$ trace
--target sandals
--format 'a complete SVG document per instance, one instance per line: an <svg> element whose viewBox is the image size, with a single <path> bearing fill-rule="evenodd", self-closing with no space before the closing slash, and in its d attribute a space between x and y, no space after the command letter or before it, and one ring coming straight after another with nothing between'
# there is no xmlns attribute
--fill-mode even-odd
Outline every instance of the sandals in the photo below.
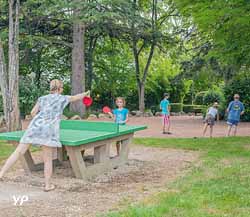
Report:
<svg viewBox="0 0 250 217"><path fill-rule="evenodd" d="M163 132L163 134L166 134L171 135L173 133L169 132Z"/></svg>
<svg viewBox="0 0 250 217"><path fill-rule="evenodd" d="M56 186L54 185L50 185L49 188L44 188L44 192L47 192L52 191L56 189Z"/></svg>

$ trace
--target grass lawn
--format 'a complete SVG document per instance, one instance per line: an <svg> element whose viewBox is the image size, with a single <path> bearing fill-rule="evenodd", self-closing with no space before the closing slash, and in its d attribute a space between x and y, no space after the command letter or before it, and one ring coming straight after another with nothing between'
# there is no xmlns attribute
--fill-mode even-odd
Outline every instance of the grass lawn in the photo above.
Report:
<svg viewBox="0 0 250 217"><path fill-rule="evenodd" d="M178 179L173 183L166 186L166 191L162 192L149 198L139 204L129 206L124 210L120 212L116 212L107 214L108 217L199 217L250 217L250 137L235 137L237 138L191 139L135 139L133 143L142 145L154 147L183 149L201 151L200 164L194 164L192 171L184 177Z"/></svg>
<svg viewBox="0 0 250 217"><path fill-rule="evenodd" d="M15 147L2 141L0 141L0 162L11 154L15 149Z"/></svg>
<svg viewBox="0 0 250 217"><path fill-rule="evenodd" d="M15 149L15 147L13 145L9 144L6 142L0 141L0 162L7 158ZM33 147L31 149L32 152L35 151L39 150L39 148Z"/></svg>

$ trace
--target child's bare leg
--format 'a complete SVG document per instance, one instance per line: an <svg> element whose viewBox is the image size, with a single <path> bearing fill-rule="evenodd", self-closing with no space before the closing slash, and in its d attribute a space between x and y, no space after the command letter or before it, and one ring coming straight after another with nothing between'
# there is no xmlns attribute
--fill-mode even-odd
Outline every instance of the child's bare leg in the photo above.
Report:
<svg viewBox="0 0 250 217"><path fill-rule="evenodd" d="M228 129L227 136L230 136L231 131L232 127L232 125L228 125Z"/></svg>
<svg viewBox="0 0 250 217"><path fill-rule="evenodd" d="M54 188L54 186L50 185L50 181L53 171L53 164L52 160L54 159L52 159L53 153L53 148L51 147L46 146L42 146L43 153L44 167L45 184L45 190L48 190Z"/></svg>
<svg viewBox="0 0 250 217"><path fill-rule="evenodd" d="M163 128L162 129L163 133L167 131L166 130L165 120L163 120Z"/></svg>
<svg viewBox="0 0 250 217"><path fill-rule="evenodd" d="M236 136L237 132L237 125L234 126L234 131L233 135Z"/></svg>
<svg viewBox="0 0 250 217"><path fill-rule="evenodd" d="M120 154L120 141L116 143L117 154L119 157Z"/></svg>
<svg viewBox="0 0 250 217"><path fill-rule="evenodd" d="M21 155L25 154L25 152L29 149L30 145L28 144L19 144L16 149L7 160L2 168L0 172L0 178L2 178L7 171L13 166L20 157Z"/></svg>
<svg viewBox="0 0 250 217"><path fill-rule="evenodd" d="M211 125L210 128L210 138L212 138L213 130L213 125Z"/></svg>
<svg viewBox="0 0 250 217"><path fill-rule="evenodd" d="M204 124L203 133L203 138L205 135L207 130L208 124L206 123Z"/></svg>
<svg viewBox="0 0 250 217"><path fill-rule="evenodd" d="M167 132L170 132L170 121L168 121L168 128Z"/></svg>

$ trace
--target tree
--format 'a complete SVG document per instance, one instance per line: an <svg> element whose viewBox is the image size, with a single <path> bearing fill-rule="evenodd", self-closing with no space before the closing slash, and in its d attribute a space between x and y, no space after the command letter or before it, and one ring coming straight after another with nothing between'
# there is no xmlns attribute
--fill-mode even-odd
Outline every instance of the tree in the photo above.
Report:
<svg viewBox="0 0 250 217"><path fill-rule="evenodd" d="M174 0L177 6L183 15L188 17L192 17L193 21L198 27L201 34L207 38L211 44L211 48L208 55L217 57L222 62L229 65L233 65L237 66L238 70L242 66L250 64L250 57L249 30L250 26L249 19L249 12L250 6L249 1L245 0L233 0L221 1L213 0L209 1L205 0L198 1L188 0Z"/></svg>
<svg viewBox="0 0 250 217"><path fill-rule="evenodd" d="M148 3L148 2L133 0L133 13L134 13L131 17L130 37L129 38L134 57L135 70L137 86L138 90L139 102L139 110L144 112L145 106L145 87L150 66L157 45L161 50L163 46L168 47L170 43L171 45L175 44L174 39L177 35L173 25L175 25L173 21L174 20L170 21L173 17L177 15L175 8L171 1L164 3L159 4L158 0L153 0ZM145 65L140 64L140 56L147 52L148 54ZM142 14L142 18L138 19L138 14Z"/></svg>
<svg viewBox="0 0 250 217"><path fill-rule="evenodd" d="M78 8L74 8L73 11L73 39L72 60L72 67L71 84L72 88L71 93L73 95L81 93L86 90L85 89L85 78L84 47L84 40L85 26L81 20L79 19L80 11ZM78 112L82 117L85 111L85 108L82 103L78 101L78 102L71 103L70 107L71 111L76 112ZM80 1L76 0L73 2L76 4Z"/></svg>
<svg viewBox="0 0 250 217"><path fill-rule="evenodd" d="M9 0L9 30L8 34L9 38L8 47L8 70L5 58L3 44L0 38L0 78L1 76L0 84L3 97L4 113L8 131L12 131L20 129L21 125L20 121L19 98L19 87L18 83L19 69L19 20L20 0Z"/></svg>

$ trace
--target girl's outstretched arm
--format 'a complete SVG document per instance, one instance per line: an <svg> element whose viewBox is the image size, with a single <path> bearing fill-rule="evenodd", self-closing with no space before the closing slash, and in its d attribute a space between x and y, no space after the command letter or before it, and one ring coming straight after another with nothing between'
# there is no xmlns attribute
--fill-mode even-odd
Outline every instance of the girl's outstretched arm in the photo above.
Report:
<svg viewBox="0 0 250 217"><path fill-rule="evenodd" d="M39 109L39 103L37 102L33 108L31 112L31 116L33 117L38 113Z"/></svg>
<svg viewBox="0 0 250 217"><path fill-rule="evenodd" d="M108 112L108 113L113 120L115 118L112 112Z"/></svg>
<svg viewBox="0 0 250 217"><path fill-rule="evenodd" d="M88 91L83 93L72 96L69 96L69 101L72 102L78 101L82 99L83 97L88 96L89 98L90 94L90 92L88 89Z"/></svg>

